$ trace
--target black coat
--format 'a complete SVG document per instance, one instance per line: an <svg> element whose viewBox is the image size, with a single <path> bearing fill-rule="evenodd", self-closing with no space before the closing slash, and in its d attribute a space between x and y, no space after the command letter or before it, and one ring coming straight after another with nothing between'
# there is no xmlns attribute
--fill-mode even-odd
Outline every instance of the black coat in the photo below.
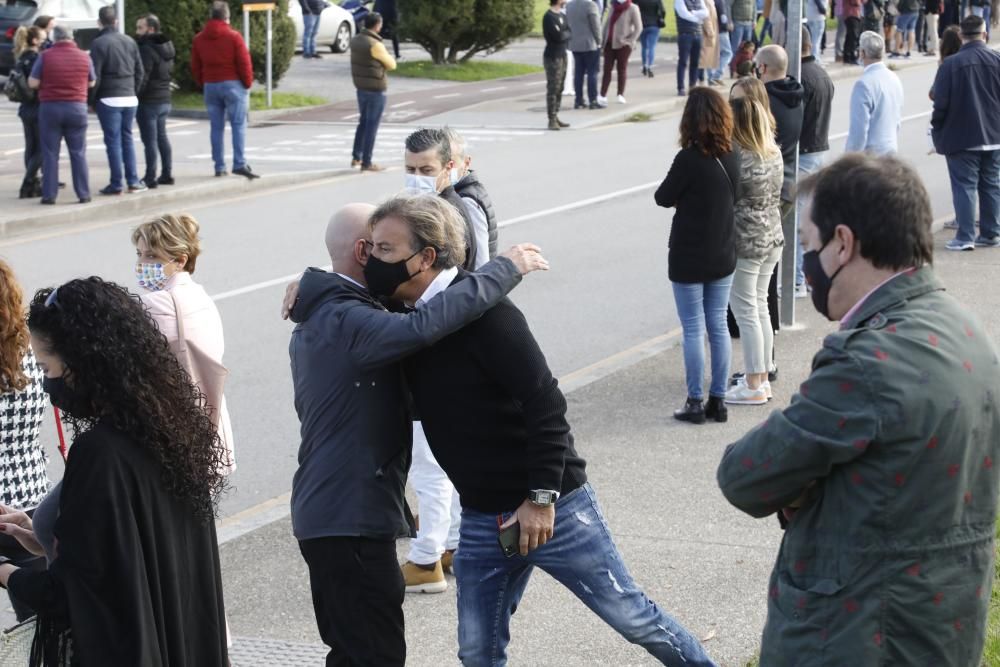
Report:
<svg viewBox="0 0 1000 667"><path fill-rule="evenodd" d="M769 98L771 111L776 121L776 139L781 149L784 163L784 179L781 198L785 201L793 201L793 191L796 180L796 165L797 147L802 131L804 115L804 90L801 84L792 77L788 76L783 79L769 82L765 85Z"/></svg>
<svg viewBox="0 0 1000 667"><path fill-rule="evenodd" d="M399 19L399 15L396 0L375 0L373 10L382 16L384 24L388 26L395 25Z"/></svg>
<svg viewBox="0 0 1000 667"><path fill-rule="evenodd" d="M799 148L800 155L823 152L829 149L829 130L834 92L834 85L830 77L813 56L802 58L801 71L801 82L804 93L804 110Z"/></svg>
<svg viewBox="0 0 1000 667"><path fill-rule="evenodd" d="M140 103L151 104L165 104L171 102L171 92L170 85L176 53L175 48L171 40L163 34L148 34L138 39L139 51L143 66L144 72L138 95Z"/></svg>
<svg viewBox="0 0 1000 667"><path fill-rule="evenodd" d="M46 572L19 570L9 577L8 589L38 612L41 624L68 625L72 631L74 656L82 667L105 667L109 665L141 665L145 667L224 667L227 663L226 632L218 547L214 521L196 518L190 504L166 490L160 466L147 449L107 424L100 424L75 438L69 453L54 530L58 553Z"/></svg>
<svg viewBox="0 0 1000 667"><path fill-rule="evenodd" d="M98 100L108 97L124 97L135 96L141 87L144 76L144 70L136 42L130 37L120 33L113 28L104 28L93 41L90 48L90 55L94 68L97 82L91 90L94 99Z"/></svg>
<svg viewBox="0 0 1000 667"><path fill-rule="evenodd" d="M658 206L675 208L669 239L668 272L670 281L681 283L702 283L721 279L733 273L736 266L734 203L740 196L740 156L736 149L717 160L704 154L696 147L689 147L681 150L676 156L668 174L653 196Z"/></svg>

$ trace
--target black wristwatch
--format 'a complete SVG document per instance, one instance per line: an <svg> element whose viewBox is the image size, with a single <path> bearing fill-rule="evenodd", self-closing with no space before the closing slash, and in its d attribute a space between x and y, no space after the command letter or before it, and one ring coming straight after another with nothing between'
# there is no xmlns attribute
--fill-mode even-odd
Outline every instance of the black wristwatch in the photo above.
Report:
<svg viewBox="0 0 1000 667"><path fill-rule="evenodd" d="M537 489L529 491L528 498L533 504L542 507L548 507L554 505L560 495L558 491L552 490Z"/></svg>

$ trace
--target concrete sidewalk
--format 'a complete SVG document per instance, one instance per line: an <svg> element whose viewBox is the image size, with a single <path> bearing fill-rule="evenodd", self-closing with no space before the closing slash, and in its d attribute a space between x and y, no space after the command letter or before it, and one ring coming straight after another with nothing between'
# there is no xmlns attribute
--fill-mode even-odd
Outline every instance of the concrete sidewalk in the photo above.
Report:
<svg viewBox="0 0 1000 667"><path fill-rule="evenodd" d="M715 470L726 445L763 420L772 409L781 409L808 374L812 356L834 326L815 313L808 298L797 300L800 325L781 332L776 341L780 377L774 385L775 399L768 407L731 407L729 423L692 426L674 421L670 413L685 400L682 350L674 348L569 393L570 418L579 451L587 460L589 477L602 502L612 533L635 578L650 596L703 640L711 656L725 667L742 667L755 655L766 612L766 582L782 535L775 519L753 520L730 507L716 488ZM313 619L307 572L286 518L224 544L221 551L228 612L236 642L235 666L292 664L290 655L312 656L293 664L321 664L322 651ZM511 663L529 665L637 665L656 664L646 653L626 643L549 576L537 571L512 622ZM1000 331L1000 294L976 286L1000 279L1000 250L979 249L971 253L949 253L942 246L953 234L943 231L936 236L937 271L949 291L979 315L995 338ZM454 580L449 576L450 588L444 595L408 595L405 604L409 663L418 667L455 663L457 646ZM734 340L733 371L741 367L740 345ZM404 560L408 542L399 542L400 561ZM665 285L663 299L671 298Z"/></svg>

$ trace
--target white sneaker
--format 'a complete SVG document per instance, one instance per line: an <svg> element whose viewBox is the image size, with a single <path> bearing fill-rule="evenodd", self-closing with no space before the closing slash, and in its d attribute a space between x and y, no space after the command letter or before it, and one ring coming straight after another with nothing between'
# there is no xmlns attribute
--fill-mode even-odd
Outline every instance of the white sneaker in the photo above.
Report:
<svg viewBox="0 0 1000 667"><path fill-rule="evenodd" d="M773 395L770 383L769 381L764 381L760 387L764 389L767 400L769 401L773 399Z"/></svg>
<svg viewBox="0 0 1000 667"><path fill-rule="evenodd" d="M608 102L607 98L603 96L598 95L597 99L597 103L600 107L604 108L607 106Z"/></svg>
<svg viewBox="0 0 1000 667"><path fill-rule="evenodd" d="M624 96L622 95L618 95L617 98L617 102L620 104L626 104L626 100Z"/></svg>
<svg viewBox="0 0 1000 667"><path fill-rule="evenodd" d="M765 405L768 400L766 390L764 384L756 389L751 389L745 384L738 384L730 389L726 394L725 401L727 404L748 405Z"/></svg>
<svg viewBox="0 0 1000 667"><path fill-rule="evenodd" d="M809 296L809 291L808 287L804 282L795 286L795 298L805 298Z"/></svg>

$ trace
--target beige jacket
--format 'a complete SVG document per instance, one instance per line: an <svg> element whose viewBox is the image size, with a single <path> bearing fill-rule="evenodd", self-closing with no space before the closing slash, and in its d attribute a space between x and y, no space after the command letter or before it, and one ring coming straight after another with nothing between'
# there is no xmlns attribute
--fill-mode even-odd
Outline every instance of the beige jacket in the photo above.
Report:
<svg viewBox="0 0 1000 667"><path fill-rule="evenodd" d="M703 26L703 37L699 67L707 70L718 69L720 61L720 47L719 43L718 18L715 7L715 3L711 0L707 0L704 4L709 12L709 18L704 21ZM728 34L724 37L728 38Z"/></svg>
<svg viewBox="0 0 1000 667"><path fill-rule="evenodd" d="M641 13L637 5L632 4L619 18L614 27L614 33L611 37L611 48L616 50L627 46L633 49L642 29ZM607 47L609 37L609 29L611 17L613 13L613 8L608 14L602 30L602 49Z"/></svg>
<svg viewBox="0 0 1000 667"><path fill-rule="evenodd" d="M163 291L145 293L141 297L158 328L173 348L178 340L177 314L171 292L183 310L185 336L188 346L197 348L216 363L221 364L224 351L224 338L221 318L215 304L202 286L194 282L190 274L186 272L180 272L172 276ZM218 411L219 435L226 452L229 464L223 471L228 473L235 469L232 428L224 394L219 401ZM188 369L193 378L201 376L199 369ZM203 374L207 376L210 371L206 368Z"/></svg>

